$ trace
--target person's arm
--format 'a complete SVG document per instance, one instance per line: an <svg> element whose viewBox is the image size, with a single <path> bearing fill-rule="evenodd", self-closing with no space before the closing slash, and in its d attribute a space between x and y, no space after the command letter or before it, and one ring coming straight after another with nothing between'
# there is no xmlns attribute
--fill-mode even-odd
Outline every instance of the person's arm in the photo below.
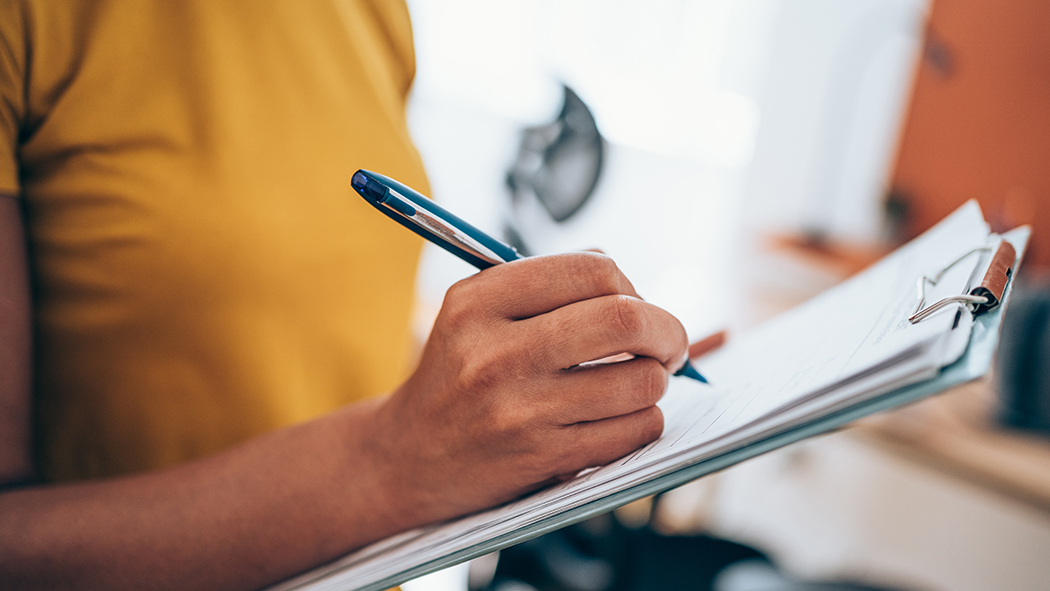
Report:
<svg viewBox="0 0 1050 591"><path fill-rule="evenodd" d="M450 290L416 373L389 398L350 406L313 422L269 434L212 457L144 475L57 486L6 486L0 494L0 587L14 589L79 588L134 589L199 588L250 589L272 583L394 533L494 505L586 467L608 462L656 438L663 427L656 403L687 350L684 330L671 315L636 298L633 288L607 257L590 253L528 259L491 269L460 282ZM5 303L0 325L23 327L1 336L0 363L28 376L28 293L21 233L14 200L5 200L0 211L0 283ZM11 410L0 429L28 433L28 379L3 382L0 401ZM27 444L6 437L0 443L8 483L22 480L30 460ZM567 368L625 350L640 356L631 361L581 370Z"/></svg>

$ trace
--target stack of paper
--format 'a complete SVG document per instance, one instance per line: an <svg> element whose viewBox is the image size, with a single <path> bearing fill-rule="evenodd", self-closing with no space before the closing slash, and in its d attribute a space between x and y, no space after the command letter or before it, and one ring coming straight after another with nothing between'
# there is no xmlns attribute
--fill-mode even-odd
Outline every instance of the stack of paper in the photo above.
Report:
<svg viewBox="0 0 1050 591"><path fill-rule="evenodd" d="M971 202L934 228L859 275L738 338L719 351L703 359L699 368L714 386L676 378L660 405L666 418L663 437L615 463L585 472L572 480L517 501L484 512L395 536L273 588L277 590L306 589L383 589L438 568L475 557L669 487L794 440L837 426L823 419L855 409L870 413L880 407L866 404L915 384L929 384L923 394L947 387L952 381L937 378L944 368L962 357L970 344L974 320L970 310L959 305L949 307L914 325L908 321L918 302L916 283L923 276L933 277L960 258L934 285L926 284L926 300L967 292L987 268L988 254L978 250L997 238L991 235L976 204ZM1028 233L1021 231L1008 236L1021 252ZM976 377L988 369L984 367L958 374L955 382Z"/></svg>

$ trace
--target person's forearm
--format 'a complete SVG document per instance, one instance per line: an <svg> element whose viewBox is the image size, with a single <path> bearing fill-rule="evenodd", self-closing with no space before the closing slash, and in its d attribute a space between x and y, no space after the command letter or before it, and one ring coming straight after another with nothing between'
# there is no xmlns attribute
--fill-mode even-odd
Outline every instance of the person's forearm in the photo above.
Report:
<svg viewBox="0 0 1050 591"><path fill-rule="evenodd" d="M252 589L274 582L412 525L410 516L389 509L389 496L379 493L377 466L367 466L368 424L375 402L366 402L305 425L264 436L222 454L175 468L144 475L94 482L13 490L0 494L0 587L7 589L61 588L150 589Z"/></svg>

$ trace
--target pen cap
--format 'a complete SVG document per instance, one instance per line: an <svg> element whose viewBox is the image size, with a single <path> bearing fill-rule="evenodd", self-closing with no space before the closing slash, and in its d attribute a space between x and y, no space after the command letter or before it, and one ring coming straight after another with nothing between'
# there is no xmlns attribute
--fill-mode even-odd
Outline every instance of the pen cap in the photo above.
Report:
<svg viewBox="0 0 1050 591"><path fill-rule="evenodd" d="M351 186L363 197L371 201L375 204L381 203L386 197L388 191L387 187L371 178L363 170L359 170L351 177Z"/></svg>
<svg viewBox="0 0 1050 591"><path fill-rule="evenodd" d="M383 214L399 224L480 269L489 268L492 264L450 243L446 238L427 231L402 216L410 214L395 207L402 215L395 213L388 206L387 200L390 190L394 191L406 200L431 213L488 249L503 261L508 262L521 258L520 254L510 246L490 236L443 208L432 200L411 188L393 179L371 171L361 169L354 173L350 183L352 188Z"/></svg>

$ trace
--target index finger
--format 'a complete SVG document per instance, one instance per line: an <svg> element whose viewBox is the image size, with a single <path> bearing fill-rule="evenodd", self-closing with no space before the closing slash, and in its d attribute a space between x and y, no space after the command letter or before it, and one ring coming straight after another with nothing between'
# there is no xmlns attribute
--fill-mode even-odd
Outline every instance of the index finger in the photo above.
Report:
<svg viewBox="0 0 1050 591"><path fill-rule="evenodd" d="M486 299L499 314L508 319L519 320L537 316L576 302L609 295L627 295L639 298L632 284L623 274L610 257L597 253L579 252L522 259L487 269L472 279L485 280L476 287L483 292L473 294Z"/></svg>
<svg viewBox="0 0 1050 591"><path fill-rule="evenodd" d="M621 296L606 296L572 304L538 317L522 322L523 326L533 329L533 334L547 335L544 341L524 346L545 357L544 363L550 371L573 367L620 353L653 358L670 371L682 363L688 344L686 333L680 322L668 312L636 298Z"/></svg>

